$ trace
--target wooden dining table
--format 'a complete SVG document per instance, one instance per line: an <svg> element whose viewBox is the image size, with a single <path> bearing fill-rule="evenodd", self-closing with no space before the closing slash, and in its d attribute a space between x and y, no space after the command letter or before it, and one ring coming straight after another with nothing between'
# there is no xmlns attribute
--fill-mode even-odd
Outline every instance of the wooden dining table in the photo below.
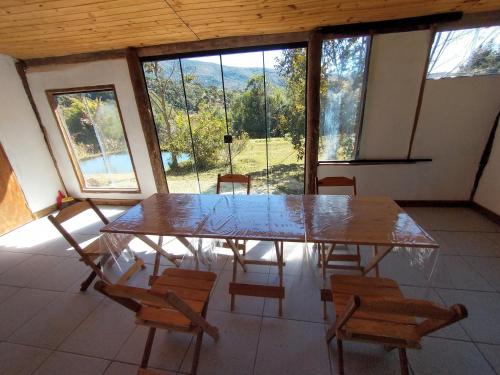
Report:
<svg viewBox="0 0 500 375"><path fill-rule="evenodd" d="M211 238L224 240L232 251L234 259L232 281L229 287L231 298L231 309L234 309L236 295L260 296L279 299L279 312L281 316L285 289L283 283L283 242L348 244L380 246L385 248L376 254L363 269L364 275L372 270L397 246L409 248L438 248L437 242L389 197L334 195L229 195L167 194L157 193L129 209L112 222L100 230L105 233L135 234L177 265L175 257L149 239L148 235L175 237L192 252L197 254L188 238ZM237 283L237 269L238 265L246 272L247 266L256 264L279 267L279 284L275 286ZM239 253L234 240L273 241L276 253L276 261L248 259Z"/></svg>

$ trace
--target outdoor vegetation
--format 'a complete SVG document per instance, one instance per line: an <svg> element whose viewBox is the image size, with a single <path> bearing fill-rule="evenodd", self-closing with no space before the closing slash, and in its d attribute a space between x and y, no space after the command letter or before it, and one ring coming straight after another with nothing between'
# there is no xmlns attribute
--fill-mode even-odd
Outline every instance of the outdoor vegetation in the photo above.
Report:
<svg viewBox="0 0 500 375"><path fill-rule="evenodd" d="M63 129L66 134L84 181L84 187L88 188L125 189L137 189L137 183L129 154L118 109L114 91L110 90L61 94L55 95L59 120Z"/></svg>
<svg viewBox="0 0 500 375"><path fill-rule="evenodd" d="M303 193L303 170L305 115L305 72L306 54L304 49L287 49L277 59L274 69L223 67L217 64L189 59L157 61L144 63L144 69L160 145L170 191L175 192L214 192L217 173L234 173L249 174L253 177L252 191L260 192L280 192ZM225 134L232 134L232 144L224 144Z"/></svg>
<svg viewBox="0 0 500 375"><path fill-rule="evenodd" d="M253 179L253 191L262 192L302 193L305 149L305 96L307 52L305 48L281 49L271 67L265 66L246 68L224 65L224 54L220 58L220 64L191 58L144 62L144 70L170 192L214 192L217 173L237 173L250 174ZM323 45L323 54L321 96L321 160L349 159L354 157L355 140L359 121L359 111L364 77L367 37L327 40ZM232 134L232 141L230 145L224 143L224 134Z"/></svg>

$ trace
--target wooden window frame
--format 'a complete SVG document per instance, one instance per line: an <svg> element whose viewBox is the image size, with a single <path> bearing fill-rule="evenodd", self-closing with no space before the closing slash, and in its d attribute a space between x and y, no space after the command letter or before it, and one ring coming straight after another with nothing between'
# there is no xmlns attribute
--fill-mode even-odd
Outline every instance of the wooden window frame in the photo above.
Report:
<svg viewBox="0 0 500 375"><path fill-rule="evenodd" d="M369 74L370 63L374 33L371 33L347 35L339 34L341 35L330 34L326 35L322 38L321 45L323 49L323 42L331 40L338 39L361 37L367 37L366 55L364 67L364 73L360 101L357 113L358 121L355 131L356 135L354 147L354 155L353 159L347 160L320 160L318 152L317 159L317 165L323 164L342 163L344 164L355 161L359 159L361 139L364 122L365 108L367 93ZM320 131L321 121L319 125Z"/></svg>
<svg viewBox="0 0 500 375"><path fill-rule="evenodd" d="M141 189L129 143L118 98L114 84L108 84L102 85L66 88L62 89L50 89L45 91L53 114L55 118L60 134L62 138L74 172L79 183L81 193L124 193L137 194L141 193ZM75 153L71 144L70 136L65 128L57 110L57 103L55 97L56 95L84 93L89 92L99 92L102 91L113 91L115 99L120 121L132 167L135 179L137 184L137 188L103 188L90 188L85 185L85 180Z"/></svg>

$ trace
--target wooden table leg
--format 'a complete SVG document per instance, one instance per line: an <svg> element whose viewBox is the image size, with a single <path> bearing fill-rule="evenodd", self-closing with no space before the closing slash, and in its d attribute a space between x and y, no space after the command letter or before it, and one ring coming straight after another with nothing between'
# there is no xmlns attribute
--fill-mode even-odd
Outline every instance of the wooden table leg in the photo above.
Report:
<svg viewBox="0 0 500 375"><path fill-rule="evenodd" d="M161 254L158 252L156 252L155 257L155 259L153 271L153 276L157 276L158 274L160 263L160 258ZM159 236L158 243L158 248L162 248L163 244L163 236Z"/></svg>
<svg viewBox="0 0 500 375"><path fill-rule="evenodd" d="M152 346L154 339L156 328L154 327L150 327L149 330L147 339L144 352L143 351L143 356L141 362L141 368L147 368L151 351Z"/></svg>
<svg viewBox="0 0 500 375"><path fill-rule="evenodd" d="M232 282L235 283L236 283L237 279L237 260L235 255L233 261L233 265ZM230 310L233 311L234 311L235 305L235 294L231 294L231 301Z"/></svg>
<svg viewBox="0 0 500 375"><path fill-rule="evenodd" d="M234 241L230 239L226 239L226 242L233 253L235 262L239 263L245 272L247 271L246 266L244 260L244 258L240 255L238 250L235 245Z"/></svg>
<svg viewBox="0 0 500 375"><path fill-rule="evenodd" d="M232 283L236 283L237 279L237 264L240 263L240 264L245 272L246 272L246 267L244 261L244 260L239 253L239 251L235 245L235 243L230 239L226 239L226 242L233 252L233 266ZM231 294L231 301L230 310L234 312L235 304L235 294Z"/></svg>
<svg viewBox="0 0 500 375"><path fill-rule="evenodd" d="M283 277L283 251L284 253L283 246L284 246L282 241L275 241L275 246L277 259L279 275L279 286L282 287L284 282ZM282 314L282 298L279 298L279 315L281 318Z"/></svg>
<svg viewBox="0 0 500 375"><path fill-rule="evenodd" d="M193 255L195 259L195 266L196 270L199 270L199 264L198 253L197 251L192 245L187 238L178 236L177 238Z"/></svg>
<svg viewBox="0 0 500 375"><path fill-rule="evenodd" d="M339 375L344 375L344 370L343 351L343 344L342 340L337 339L337 351L338 365L338 369Z"/></svg>
<svg viewBox="0 0 500 375"><path fill-rule="evenodd" d="M375 266L375 275L378 279L380 276L378 262ZM374 258L378 255L378 247L379 246L375 245L373 250L373 254Z"/></svg>
<svg viewBox="0 0 500 375"><path fill-rule="evenodd" d="M379 262L392 251L393 247L393 245L382 251L378 252L378 254L372 258L372 259L369 263L363 270L363 275L367 274L378 265Z"/></svg>
<svg viewBox="0 0 500 375"><path fill-rule="evenodd" d="M399 351L399 357L400 361L401 373L403 375L409 375L408 362L405 348L400 348Z"/></svg>
<svg viewBox="0 0 500 375"><path fill-rule="evenodd" d="M323 279L326 280L326 273L328 261L328 259L333 252L336 246L336 243L331 243L331 246L328 252L326 250L326 245L324 244L322 244L322 253L321 251L322 257L322 265Z"/></svg>
<svg viewBox="0 0 500 375"><path fill-rule="evenodd" d="M325 244L321 243L321 257L322 273L323 279L326 280L326 253Z"/></svg>
<svg viewBox="0 0 500 375"><path fill-rule="evenodd" d="M157 246L157 244L145 235L136 235L136 237L140 239L145 243L156 251L158 252L167 259L173 264L177 267L180 265L176 258L171 254L167 253L166 251L161 248Z"/></svg>

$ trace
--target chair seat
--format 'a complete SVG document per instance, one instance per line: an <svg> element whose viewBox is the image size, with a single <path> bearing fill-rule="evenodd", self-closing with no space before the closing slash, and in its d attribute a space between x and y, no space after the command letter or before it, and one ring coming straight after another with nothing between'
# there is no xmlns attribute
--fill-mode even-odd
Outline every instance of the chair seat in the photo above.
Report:
<svg viewBox="0 0 500 375"><path fill-rule="evenodd" d="M356 311L351 318L338 333L340 339L347 338L353 340L374 342L379 343L383 342L389 345L399 347L420 348L420 336L416 330L416 318L411 316L379 312L372 312ZM395 301L399 300L403 301L404 297L396 282L390 279L345 275L333 275L331 279L333 299L337 318L341 317L348 306L350 298L354 295L359 296L367 301L371 299L386 299Z"/></svg>
<svg viewBox="0 0 500 375"><path fill-rule="evenodd" d="M196 313L202 314L216 279L216 274L211 272L169 268L164 271L162 275L157 278L151 288L152 291L161 294L172 292L181 299ZM191 320L174 308L171 309L148 303L144 305L137 314L136 321L138 324L161 327L169 327L181 330L189 331L195 328L192 324Z"/></svg>

